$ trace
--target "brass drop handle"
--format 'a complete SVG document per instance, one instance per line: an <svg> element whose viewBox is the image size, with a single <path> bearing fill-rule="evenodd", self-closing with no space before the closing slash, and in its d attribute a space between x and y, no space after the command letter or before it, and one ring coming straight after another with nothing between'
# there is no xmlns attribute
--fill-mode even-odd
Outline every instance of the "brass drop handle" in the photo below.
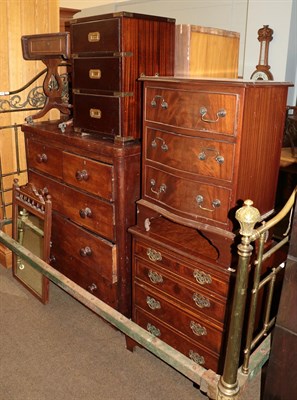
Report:
<svg viewBox="0 0 297 400"><path fill-rule="evenodd" d="M93 283L87 287L88 291L92 293L94 293L98 289L96 284L94 283Z"/></svg>
<svg viewBox="0 0 297 400"><path fill-rule="evenodd" d="M211 284L212 282L212 280L211 275L197 269L196 268L193 272L193 277L195 278L196 282L200 284L201 285L207 284Z"/></svg>
<svg viewBox="0 0 297 400"><path fill-rule="evenodd" d="M80 251L80 255L83 257L90 256L92 255L92 251L90 247L86 246L85 248L81 248Z"/></svg>
<svg viewBox="0 0 297 400"><path fill-rule="evenodd" d="M163 283L163 276L160 274L150 269L148 272L148 276L151 282L155 284L159 283Z"/></svg>
<svg viewBox="0 0 297 400"><path fill-rule="evenodd" d="M196 305L198 307L202 309L203 308L209 308L210 306L210 300L206 297L205 297L200 294L195 292L194 294L193 292L192 298Z"/></svg>
<svg viewBox="0 0 297 400"><path fill-rule="evenodd" d="M49 262L51 263L55 263L56 261L56 257L54 255L50 255Z"/></svg>
<svg viewBox="0 0 297 400"><path fill-rule="evenodd" d="M154 297L147 296L146 301L147 304L149 308L153 310L160 309L161 309L161 305L160 302L153 298Z"/></svg>
<svg viewBox="0 0 297 400"><path fill-rule="evenodd" d="M202 161L206 160L207 158L207 153L210 152L215 152L214 158L217 163L219 164L223 164L224 162L225 161L223 156L214 148L204 148L198 155L198 159Z"/></svg>
<svg viewBox="0 0 297 400"><path fill-rule="evenodd" d="M162 261L162 254L159 252L153 249L149 248L148 248L146 253L150 261L156 262L158 261Z"/></svg>
<svg viewBox="0 0 297 400"><path fill-rule="evenodd" d="M210 209L203 206L202 205L204 201L204 197L201 195L197 195L196 197L196 201L200 209L204 210L205 211L214 212L215 210L215 208L217 208L221 206L221 203L219 199L214 199L211 204L212 204L213 209Z"/></svg>
<svg viewBox="0 0 297 400"><path fill-rule="evenodd" d="M48 158L46 154L44 153L40 154L39 153L36 157L38 163L46 163L48 160Z"/></svg>
<svg viewBox="0 0 297 400"><path fill-rule="evenodd" d="M151 102L151 106L154 108L156 108L157 104L157 100L161 99L161 108L164 109L168 109L168 103L164 100L163 96L159 95L156 95Z"/></svg>
<svg viewBox="0 0 297 400"><path fill-rule="evenodd" d="M151 187L151 192L153 192L155 194L157 194L158 198L161 193L165 193L167 189L167 188L166 184L162 183L159 188L160 189L154 190L156 189L152 189L156 186L156 182L155 179L151 179L150 181Z"/></svg>
<svg viewBox="0 0 297 400"><path fill-rule="evenodd" d="M89 219L92 215L92 212L90 208L86 207L85 209L80 209L79 213L80 217L84 219L85 218L89 217Z"/></svg>
<svg viewBox="0 0 297 400"><path fill-rule="evenodd" d="M147 331L153 335L153 336L157 337L161 336L161 332L160 329L159 329L155 326L149 323L147 325Z"/></svg>
<svg viewBox="0 0 297 400"><path fill-rule="evenodd" d="M219 121L219 119L225 117L226 115L227 114L225 109L218 110L216 114L217 118L214 120L212 120L204 117L207 115L208 111L206 107L201 107L200 110L201 119L203 122L210 123L215 123Z"/></svg>
<svg viewBox="0 0 297 400"><path fill-rule="evenodd" d="M89 177L87 170L77 170L75 176L78 181L83 181L81 180L87 181Z"/></svg>
<svg viewBox="0 0 297 400"><path fill-rule="evenodd" d="M197 336L206 336L207 334L207 329L203 326L196 322L192 321L190 323L190 327L193 333Z"/></svg>
<svg viewBox="0 0 297 400"><path fill-rule="evenodd" d="M189 353L189 358L195 362L196 363L200 365L204 365L205 363L205 358L198 353L192 350L190 350Z"/></svg>
<svg viewBox="0 0 297 400"><path fill-rule="evenodd" d="M157 141L158 139L161 143L161 149L163 152L167 152L168 150L168 146L163 138L157 137L156 137L152 140L151 145L151 147L155 149L157 146Z"/></svg>

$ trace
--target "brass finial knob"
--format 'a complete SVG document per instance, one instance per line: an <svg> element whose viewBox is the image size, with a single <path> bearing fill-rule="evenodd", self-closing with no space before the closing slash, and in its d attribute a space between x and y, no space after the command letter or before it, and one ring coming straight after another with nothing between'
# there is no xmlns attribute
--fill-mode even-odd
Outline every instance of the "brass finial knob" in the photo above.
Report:
<svg viewBox="0 0 297 400"><path fill-rule="evenodd" d="M258 209L254 207L253 206L253 201L248 199L244 201L244 206L237 210L236 214L235 215L236 219L239 221L241 229L240 229L239 233L244 236L251 236L253 233L254 227L256 223L260 221L260 213Z"/></svg>

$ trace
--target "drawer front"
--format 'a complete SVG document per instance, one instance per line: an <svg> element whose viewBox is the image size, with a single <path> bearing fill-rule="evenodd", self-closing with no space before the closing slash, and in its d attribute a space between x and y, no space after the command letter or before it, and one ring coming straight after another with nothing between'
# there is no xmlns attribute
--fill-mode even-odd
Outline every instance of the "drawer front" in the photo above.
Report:
<svg viewBox="0 0 297 400"><path fill-rule="evenodd" d="M150 87L146 89L145 120L158 123L189 130L193 135L197 131L203 131L232 136L236 135L237 121L237 105L238 97L236 94L224 93L216 93L204 91L185 91L172 89L154 88Z"/></svg>
<svg viewBox="0 0 297 400"><path fill-rule="evenodd" d="M231 194L231 190L221 187L202 183L193 180L181 178L175 175L150 167L146 166L143 187L143 198L164 208L173 213L182 217L196 221L202 218L224 224L228 224L228 213Z"/></svg>
<svg viewBox="0 0 297 400"><path fill-rule="evenodd" d="M86 264L79 262L72 256L65 252L54 243L51 253L51 266L60 272L78 285L109 305L115 309L117 306L117 284L113 284L104 278L96 271L95 271Z"/></svg>
<svg viewBox="0 0 297 400"><path fill-rule="evenodd" d="M146 160L161 164L171 168L199 175L221 179L227 181L232 181L233 169L235 145L230 143L216 141L189 136L184 136L178 135L172 132L166 132L147 128L144 148Z"/></svg>
<svg viewBox="0 0 297 400"><path fill-rule="evenodd" d="M69 153L65 152L63 154L63 177L65 182L78 188L102 197L110 201L114 201L113 184L113 166L95 161Z"/></svg>
<svg viewBox="0 0 297 400"><path fill-rule="evenodd" d="M134 302L137 307L152 315L159 320L160 320L181 333L185 335L193 341L195 341L217 353L220 353L222 338L222 332L207 323L207 318L192 314L188 314L185 309L182 310L178 308L164 297L158 295L137 284L134 284Z"/></svg>
<svg viewBox="0 0 297 400"><path fill-rule="evenodd" d="M110 242L81 228L75 224L64 218L60 215L54 212L53 217L52 242L53 242L52 249L53 254L61 250L70 257L74 258L78 264L82 263L86 265L87 270L100 275L112 283L117 283L117 253L116 246Z"/></svg>
<svg viewBox="0 0 297 400"><path fill-rule="evenodd" d="M120 98L118 97L83 94L74 94L73 98L74 106L74 129L79 128L79 129L112 136L116 136L120 134Z"/></svg>
<svg viewBox="0 0 297 400"><path fill-rule="evenodd" d="M116 18L99 21L85 22L74 24L71 27L71 35L72 53L77 54L104 52L120 52L120 20Z"/></svg>
<svg viewBox="0 0 297 400"><path fill-rule="evenodd" d="M109 240L115 242L115 234L114 223L115 219L114 214L114 205L70 188L44 176L30 172L29 178L36 187L45 189L51 196L52 200L53 210L57 211L78 224Z"/></svg>
<svg viewBox="0 0 297 400"><path fill-rule="evenodd" d="M117 92L121 91L120 79L121 75L121 58L117 57L102 57L100 58L79 58L73 59L73 75L74 73L73 86L74 89L96 90L104 90Z"/></svg>
<svg viewBox="0 0 297 400"><path fill-rule="evenodd" d="M29 168L33 168L51 175L58 178L62 178L62 152L60 149L54 148L47 146L40 142L32 140L27 140L27 160Z"/></svg>
<svg viewBox="0 0 297 400"><path fill-rule="evenodd" d="M134 260L135 266L135 275L134 279L142 285L151 286L155 290L162 292L174 299L185 304L185 306L191 308L193 312L199 313L205 315L209 318L216 320L219 325L223 327L225 315L226 303L222 301L219 301L213 292L204 291L202 286L195 288L191 287L187 287L187 286L176 279L165 270L157 267L146 264L137 259Z"/></svg>
<svg viewBox="0 0 297 400"><path fill-rule="evenodd" d="M200 287L215 295L219 295L225 297L228 295L228 282L224 281L214 274L212 270L206 266L196 262L193 266L182 261L178 260L178 255L175 253L170 253L160 246L159 246L134 239L134 252L135 256L145 261L145 264L153 269L157 266L169 272L172 277L174 276L178 279L192 284L197 285L197 290Z"/></svg>
<svg viewBox="0 0 297 400"><path fill-rule="evenodd" d="M216 372L218 369L219 359L218 355L201 346L197 342L193 342L184 336L178 334L178 332L172 330L166 325L152 316L136 308L134 311L134 316L133 320L139 325L146 330L183 354L193 360L193 361L207 369L210 369Z"/></svg>

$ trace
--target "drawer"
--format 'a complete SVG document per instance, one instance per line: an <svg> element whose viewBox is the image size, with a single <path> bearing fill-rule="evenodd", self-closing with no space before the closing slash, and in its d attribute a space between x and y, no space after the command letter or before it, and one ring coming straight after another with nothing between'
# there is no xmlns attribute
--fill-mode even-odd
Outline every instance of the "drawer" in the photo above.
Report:
<svg viewBox="0 0 297 400"><path fill-rule="evenodd" d="M82 89L91 91L100 90L112 91L117 92L121 91L121 83L120 79L121 75L121 57L103 57L99 58L73 58L73 89Z"/></svg>
<svg viewBox="0 0 297 400"><path fill-rule="evenodd" d="M225 316L226 302L218 299L218 296L213 292L204 291L202 286L195 288L192 286L187 286L182 282L178 281L177 276L170 275L167 271L156 266L152 266L144 263L140 260L136 258L134 261L135 274L134 279L141 285L151 286L153 289L164 293L180 303L183 303L179 306L191 308L192 311L206 316L211 319L216 320L216 323L223 327Z"/></svg>
<svg viewBox="0 0 297 400"><path fill-rule="evenodd" d="M71 34L72 54L80 54L102 52L120 52L120 20L116 18L78 23L71 25Z"/></svg>
<svg viewBox="0 0 297 400"><path fill-rule="evenodd" d="M217 93L205 91L196 91L148 87L145 92L146 103L145 108L145 120L161 124L185 129L189 131L189 134L196 135L196 131L202 131L231 136L236 136L238 113L237 109L238 95L229 93Z"/></svg>
<svg viewBox="0 0 297 400"><path fill-rule="evenodd" d="M74 118L74 128L76 129L100 133L104 135L115 136L120 135L120 97L98 95L82 94L74 94L73 97L74 108L73 106Z"/></svg>
<svg viewBox="0 0 297 400"><path fill-rule="evenodd" d="M104 278L97 272L84 263L79 262L72 256L65 252L54 244L51 253L51 266L60 272L72 281L112 307L117 308L117 284L113 284Z"/></svg>
<svg viewBox="0 0 297 400"><path fill-rule="evenodd" d="M74 258L76 262L85 264L87 271L91 271L95 274L98 274L112 283L117 282L117 250L115 245L108 241L81 228L75 224L64 218L59 214L54 212L53 215L52 242L53 243L52 252L54 253L61 250L70 257Z"/></svg>
<svg viewBox="0 0 297 400"><path fill-rule="evenodd" d="M198 290L199 286L204 289L216 295L227 297L229 288L229 284L221 278L215 274L212 269L198 262L191 264L178 259L179 255L176 253L165 250L162 246L153 244L139 240L134 239L134 256L144 260L147 267L151 266L152 269L160 267L169 272L171 277L196 285Z"/></svg>
<svg viewBox="0 0 297 400"><path fill-rule="evenodd" d="M184 336L173 330L169 327L149 314L147 314L142 310L136 308L134 311L134 316L133 320L140 326L172 347L191 359L198 364L207 369L210 369L216 372L218 371L219 361L219 356L208 349L201 346L196 342L193 342Z"/></svg>
<svg viewBox="0 0 297 400"><path fill-rule="evenodd" d="M143 198L179 216L196 221L202 218L206 220L211 220L223 224L228 224L228 213L230 205L231 190L223 187L211 185L188 179L182 178L176 175L165 172L155 168L146 166L145 170L143 186Z"/></svg>
<svg viewBox="0 0 297 400"><path fill-rule="evenodd" d="M134 303L136 307L145 310L145 312L151 314L155 317L181 333L185 335L193 341L195 341L217 353L220 352L222 340L223 332L208 324L207 319L196 314L188 314L186 309L181 309L177 307L172 303L168 301L166 297L160 296L155 293L150 291L138 284L134 284Z"/></svg>
<svg viewBox="0 0 297 400"><path fill-rule="evenodd" d="M69 153L65 152L63 154L63 177L65 182L78 188L102 197L110 201L114 200L113 186L114 176L114 170L112 165L102 163Z"/></svg>
<svg viewBox="0 0 297 400"><path fill-rule="evenodd" d="M52 199L53 210L60 212L61 214L75 222L79 225L88 229L111 241L115 242L115 228L114 205L95 197L86 194L38 174L30 172L29 178L34 185L38 188L45 188L47 192L51 195Z"/></svg>
<svg viewBox="0 0 297 400"><path fill-rule="evenodd" d="M146 128L144 146L145 156L146 160L152 162L163 165L170 168L179 170L208 177L212 177L228 181L232 181L235 149L235 144L195 137L176 134L172 132L167 132Z"/></svg>
<svg viewBox="0 0 297 400"><path fill-rule="evenodd" d="M27 162L30 167L46 173L58 178L62 178L62 150L48 146L40 142L32 140L27 140Z"/></svg>

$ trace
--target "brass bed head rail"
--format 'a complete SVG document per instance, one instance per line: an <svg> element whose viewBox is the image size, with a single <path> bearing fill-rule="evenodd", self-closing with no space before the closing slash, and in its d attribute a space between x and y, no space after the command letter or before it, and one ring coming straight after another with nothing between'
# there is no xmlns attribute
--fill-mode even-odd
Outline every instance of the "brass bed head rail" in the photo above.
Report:
<svg viewBox="0 0 297 400"><path fill-rule="evenodd" d="M276 276L282 271L285 266L285 262L271 269L270 273L261 279L261 269L263 262L272 256L290 241L291 222L296 202L297 192L297 185L287 202L280 212L267 222L263 221L259 227L255 228L255 225L260 222L260 212L254 207L252 200L246 200L243 207L238 210L236 214L236 218L240 224L241 243L238 246L238 263L232 309L223 374L220 378L218 386L218 399L236 399L240 388L238 381L238 372L240 356L240 352L242 344L242 337L246 336L241 372L247 375L249 371L249 363L251 352L256 346L268 333L274 325L276 317L270 317L272 303L272 299L275 286ZM265 252L265 243L268 236L268 232L280 222L289 215L288 226L282 240L274 242ZM266 301L264 305L264 316L263 327L258 333L254 335L256 315L259 293L264 287L268 287ZM254 268L253 280L248 310L246 309L248 290L249 271L253 264ZM250 244L257 241L257 252L255 260L251 262L254 247ZM248 311L248 321L246 331L246 335L243 334L244 317Z"/></svg>

